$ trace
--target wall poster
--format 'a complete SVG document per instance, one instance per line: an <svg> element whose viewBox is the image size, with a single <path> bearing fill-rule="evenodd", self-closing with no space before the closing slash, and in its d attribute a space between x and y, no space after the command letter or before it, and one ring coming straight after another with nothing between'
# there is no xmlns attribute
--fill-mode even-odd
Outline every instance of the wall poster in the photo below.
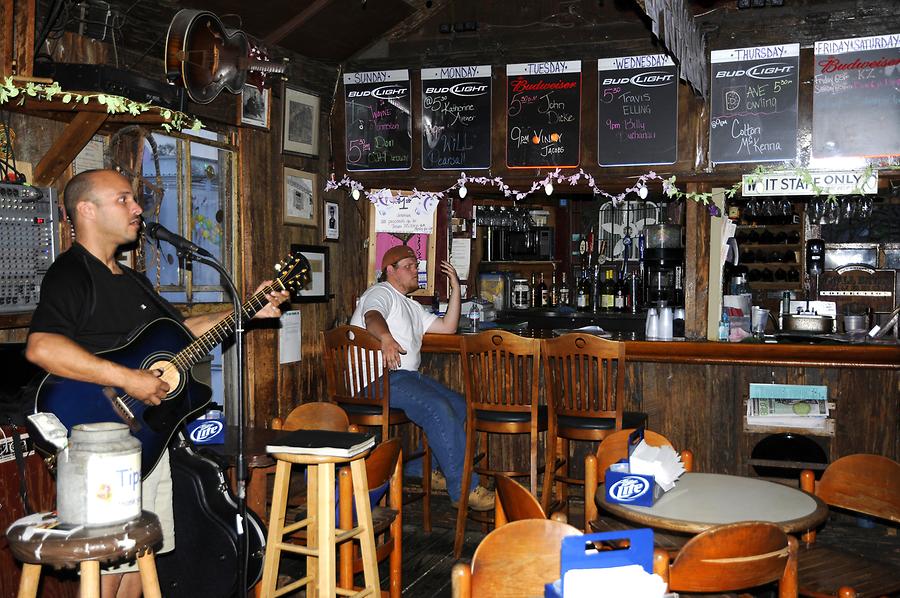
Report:
<svg viewBox="0 0 900 598"><path fill-rule="evenodd" d="M346 166L349 171L403 170L411 168L411 142L412 126L409 70L400 70L348 73L344 74L346 132L345 137Z"/></svg>
<svg viewBox="0 0 900 598"><path fill-rule="evenodd" d="M422 169L486 169L491 167L491 65L422 69Z"/></svg>

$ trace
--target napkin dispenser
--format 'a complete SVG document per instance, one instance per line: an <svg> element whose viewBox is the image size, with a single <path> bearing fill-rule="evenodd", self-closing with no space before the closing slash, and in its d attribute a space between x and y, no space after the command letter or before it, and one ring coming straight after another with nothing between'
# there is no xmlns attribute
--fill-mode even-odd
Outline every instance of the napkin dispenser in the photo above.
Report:
<svg viewBox="0 0 900 598"><path fill-rule="evenodd" d="M190 422L186 426L188 435L193 442L199 445L203 444L205 445L224 444L225 440L226 424L223 411L217 410L210 410L205 414Z"/></svg>
<svg viewBox="0 0 900 598"><path fill-rule="evenodd" d="M630 466L630 457L634 450L641 442L644 436L644 428L639 428L629 435L628 442L628 451L629 457L611 465L607 471L605 477L604 489L607 500L612 503L616 503L650 507L665 492L656 482L654 476L650 475L631 473Z"/></svg>

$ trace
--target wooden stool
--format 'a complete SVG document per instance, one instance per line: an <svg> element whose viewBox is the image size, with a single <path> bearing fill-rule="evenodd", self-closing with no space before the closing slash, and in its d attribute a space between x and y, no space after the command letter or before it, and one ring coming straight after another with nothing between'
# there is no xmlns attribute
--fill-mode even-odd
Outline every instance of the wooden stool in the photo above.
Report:
<svg viewBox="0 0 900 598"><path fill-rule="evenodd" d="M67 537L55 535L46 535L40 531L29 530L29 524L33 525L33 516L18 520L8 529L7 538L13 555L24 564L17 598L35 598L39 587L41 565L50 565L56 568L71 569L78 565L81 573L80 598L100 598L100 565L116 563L137 558L145 598L162 598L152 548L162 542L162 531L159 520L155 514L144 510L140 517L128 522L101 527L86 527Z"/></svg>
<svg viewBox="0 0 900 598"><path fill-rule="evenodd" d="M364 459L369 450L349 458L278 453L271 454L277 461L261 589L261 595L265 598L280 596L307 585L307 597L333 598L337 595L359 597L380 595L380 585ZM336 588L336 544L355 538L359 537L366 586L359 592ZM358 526L350 530L337 529L335 522L335 464L350 463ZM285 517L292 464L307 465L307 518L285 527ZM306 575L302 578L276 589L280 559L282 550L307 556ZM307 527L307 546L300 546L284 541L284 536Z"/></svg>

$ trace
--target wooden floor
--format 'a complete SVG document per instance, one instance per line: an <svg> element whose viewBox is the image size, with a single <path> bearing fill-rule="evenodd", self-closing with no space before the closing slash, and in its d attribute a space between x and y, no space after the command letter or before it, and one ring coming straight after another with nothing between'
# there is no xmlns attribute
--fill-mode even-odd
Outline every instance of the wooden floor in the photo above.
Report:
<svg viewBox="0 0 900 598"><path fill-rule="evenodd" d="M453 557L453 540L456 512L445 494L438 494L432 498L432 517L433 531L428 535L422 529L421 502L415 502L405 507L403 532L403 595L412 598L447 598L451 597L450 572L456 561ZM858 526L856 518L841 514L833 514L818 535L818 542L841 546L895 565L900 569L900 539L895 528L891 529L876 524L872 529ZM478 523L469 521L462 559L469 560L484 535ZM581 505L573 503L569 520L577 527L581 528L583 518ZM763 598L773 598L776 594L771 591L763 591L754 595ZM387 571L382 567L381 572L382 586L386 587ZM713 598L711 594L703 594L708 598Z"/></svg>

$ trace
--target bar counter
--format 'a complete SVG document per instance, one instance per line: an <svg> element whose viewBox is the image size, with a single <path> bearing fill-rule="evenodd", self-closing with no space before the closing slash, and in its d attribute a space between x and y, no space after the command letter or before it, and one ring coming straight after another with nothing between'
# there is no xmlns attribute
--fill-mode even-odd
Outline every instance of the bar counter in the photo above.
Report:
<svg viewBox="0 0 900 598"><path fill-rule="evenodd" d="M900 345L818 343L745 341L740 343L677 340L667 342L638 340L629 333L617 336L626 344L625 389L624 409L647 412L650 428L667 436L677 449L692 449L698 472L752 475L760 460L752 455L757 443L775 433L805 436L817 445L829 462L852 453L874 453L900 461ZM744 419L750 383L826 385L829 399L835 406L831 414L833 429L825 430L762 428L748 426ZM427 335L423 339L422 372L463 393L465 388L459 355L461 335ZM523 439L499 437L491 443L490 454L513 466L528 451ZM574 443L578 450L571 463L579 465L587 448L585 443ZM524 335L547 336L552 332L524 331ZM806 462L805 458L794 454L792 461Z"/></svg>

